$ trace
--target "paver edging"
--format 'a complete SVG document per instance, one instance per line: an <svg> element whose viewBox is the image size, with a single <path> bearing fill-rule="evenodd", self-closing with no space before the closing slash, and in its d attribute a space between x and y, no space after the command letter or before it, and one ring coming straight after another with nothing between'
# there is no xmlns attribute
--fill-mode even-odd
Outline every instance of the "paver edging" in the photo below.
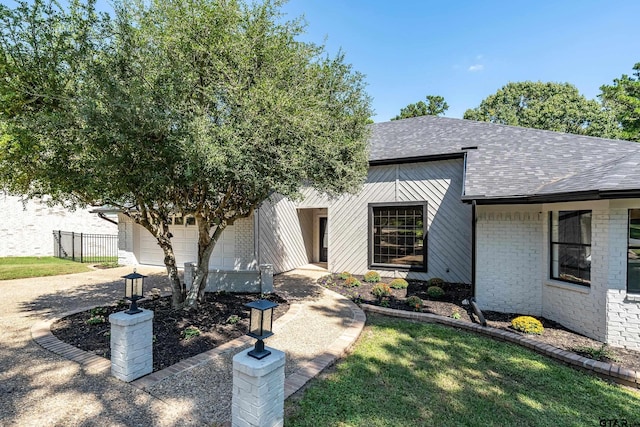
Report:
<svg viewBox="0 0 640 427"><path fill-rule="evenodd" d="M631 387L640 388L640 373L617 365L593 360L555 347L512 332L497 329L487 326L485 327L471 323L428 313L417 313L366 304L362 304L361 308L365 311L401 318L412 319L431 323L435 322L479 333L495 339L512 342L559 361L570 366L580 369L616 383Z"/></svg>

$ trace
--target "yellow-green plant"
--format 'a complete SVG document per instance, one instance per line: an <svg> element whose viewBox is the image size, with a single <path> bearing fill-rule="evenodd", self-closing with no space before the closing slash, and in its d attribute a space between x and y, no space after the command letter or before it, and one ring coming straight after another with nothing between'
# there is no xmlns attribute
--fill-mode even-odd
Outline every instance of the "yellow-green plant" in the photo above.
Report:
<svg viewBox="0 0 640 427"><path fill-rule="evenodd" d="M356 278L352 276L350 276L344 281L345 286L352 287L357 287L361 285L361 282Z"/></svg>
<svg viewBox="0 0 640 427"><path fill-rule="evenodd" d="M339 279L345 280L353 275L351 273L347 271L343 271L343 272L338 274Z"/></svg>
<svg viewBox="0 0 640 427"><path fill-rule="evenodd" d="M391 295L391 289L388 284L382 283L378 283L380 284L376 284L372 289L371 292L377 299L382 300L382 298L387 297Z"/></svg>
<svg viewBox="0 0 640 427"><path fill-rule="evenodd" d="M380 274L374 271L369 271L365 273L364 277L364 281L367 282L376 283L380 281L381 279Z"/></svg>
<svg viewBox="0 0 640 427"><path fill-rule="evenodd" d="M391 288L398 289L405 289L408 287L408 283L405 279L399 278L397 278L392 280L389 284Z"/></svg>
<svg viewBox="0 0 640 427"><path fill-rule="evenodd" d="M511 323L512 327L516 330L526 333L531 334L536 334L540 335L545 331L541 322L535 318L530 316L520 316L513 319Z"/></svg>

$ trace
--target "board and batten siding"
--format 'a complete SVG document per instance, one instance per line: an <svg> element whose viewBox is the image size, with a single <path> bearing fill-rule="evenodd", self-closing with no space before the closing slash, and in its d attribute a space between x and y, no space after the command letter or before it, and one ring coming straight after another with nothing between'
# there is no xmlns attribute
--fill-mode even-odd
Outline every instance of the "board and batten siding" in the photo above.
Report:
<svg viewBox="0 0 640 427"><path fill-rule="evenodd" d="M310 189L303 189L304 199L297 203L281 198L263 206L260 210L260 236L261 262L273 263L276 272L285 271L307 263L309 259L306 254L300 215L304 215L304 209L326 208L328 219L328 269L333 272L348 271L354 274L364 274L368 269L369 232L368 227L368 209L370 203L421 202L426 201L428 205L428 232L427 236L428 272L406 272L401 269L379 271L384 276L405 276L418 279L440 277L448 281L471 283L471 207L460 201L463 179L463 160L443 160L437 161L370 167L366 181L360 192L354 195L343 195L332 200Z"/></svg>

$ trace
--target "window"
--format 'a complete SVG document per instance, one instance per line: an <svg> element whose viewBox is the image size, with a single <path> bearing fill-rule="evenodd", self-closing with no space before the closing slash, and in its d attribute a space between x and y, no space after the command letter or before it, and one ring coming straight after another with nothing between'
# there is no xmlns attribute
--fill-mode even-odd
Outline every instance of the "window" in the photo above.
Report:
<svg viewBox="0 0 640 427"><path fill-rule="evenodd" d="M586 286L590 286L591 253L591 211L560 211L550 213L551 257L551 278Z"/></svg>
<svg viewBox="0 0 640 427"><path fill-rule="evenodd" d="M628 234L628 245L627 282L627 291L630 293L640 293L640 209L629 209Z"/></svg>
<svg viewBox="0 0 640 427"><path fill-rule="evenodd" d="M426 223L427 207L426 203L419 203L369 204L369 213L370 234L369 241L369 263L371 267L382 268L406 269L426 271Z"/></svg>

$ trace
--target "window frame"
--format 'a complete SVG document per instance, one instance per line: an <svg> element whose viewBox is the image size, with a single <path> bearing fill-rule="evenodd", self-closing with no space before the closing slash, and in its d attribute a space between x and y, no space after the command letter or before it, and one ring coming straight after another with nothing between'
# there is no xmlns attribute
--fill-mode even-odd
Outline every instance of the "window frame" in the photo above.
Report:
<svg viewBox="0 0 640 427"><path fill-rule="evenodd" d="M554 245L562 245L578 247L585 247L592 248L593 240L593 215L592 210L575 210L567 209L565 210L549 211L549 275L550 279L568 283L588 288L591 288L591 264L589 264L589 282L568 279L560 277L560 273L557 277L554 274L554 260L553 253ZM559 218L560 212L575 212L580 216L587 213L591 215L590 234L590 239L591 243L583 243L554 241L553 236L553 214L557 213ZM560 223L558 221L558 235L560 235L559 226L560 228Z"/></svg>
<svg viewBox="0 0 640 427"><path fill-rule="evenodd" d="M640 245L631 245L630 238L631 240L631 211L640 211L640 208L628 208L627 235L627 257L626 280L626 293L634 295L640 295L640 285L638 285L638 289L634 290L629 290L629 278L630 266L628 253L633 249L640 249Z"/></svg>
<svg viewBox="0 0 640 427"><path fill-rule="evenodd" d="M368 206L368 268L379 270L395 270L424 272L428 271L428 201L410 201L408 202L391 202L369 203ZM422 243L423 247L423 261L421 265L392 264L384 263L374 263L375 256L374 252L375 248L375 244L374 209L379 208L397 208L399 207L413 207L422 209L423 231Z"/></svg>

